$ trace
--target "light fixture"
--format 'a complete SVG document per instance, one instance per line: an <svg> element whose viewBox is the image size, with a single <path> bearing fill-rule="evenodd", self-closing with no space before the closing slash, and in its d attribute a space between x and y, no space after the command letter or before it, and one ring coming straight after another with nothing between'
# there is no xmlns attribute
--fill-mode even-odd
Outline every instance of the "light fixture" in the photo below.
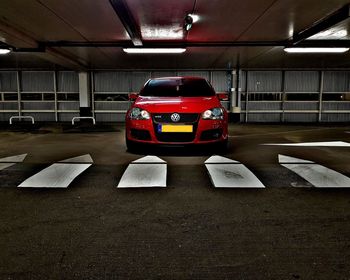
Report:
<svg viewBox="0 0 350 280"><path fill-rule="evenodd" d="M187 50L184 48L123 48L123 51L130 54L176 54L183 53Z"/></svg>
<svg viewBox="0 0 350 280"><path fill-rule="evenodd" d="M308 40L331 40L346 39L346 38L348 35L348 33L346 29L342 29L332 28L318 33L308 38Z"/></svg>
<svg viewBox="0 0 350 280"><path fill-rule="evenodd" d="M195 23L199 21L199 16L195 14L188 14L190 15L187 15L191 17L193 22L191 23Z"/></svg>
<svg viewBox="0 0 350 280"><path fill-rule="evenodd" d="M190 15L192 14L189 14L185 17L184 28L187 32L188 31L192 28L192 25L194 21L192 16Z"/></svg>
<svg viewBox="0 0 350 280"><path fill-rule="evenodd" d="M168 39L181 39L184 37L184 33L183 29L179 29L177 25L173 25L161 26L163 27L158 26L144 25L141 31L142 36L143 37L141 38L150 40L155 39L165 40Z"/></svg>
<svg viewBox="0 0 350 280"><path fill-rule="evenodd" d="M343 53L348 51L350 49L348 48L341 48L321 47L314 48L306 47L291 47L287 48L284 48L284 51L288 53Z"/></svg>
<svg viewBox="0 0 350 280"><path fill-rule="evenodd" d="M0 48L0 55L4 55L9 53L12 51L10 49L6 48Z"/></svg>

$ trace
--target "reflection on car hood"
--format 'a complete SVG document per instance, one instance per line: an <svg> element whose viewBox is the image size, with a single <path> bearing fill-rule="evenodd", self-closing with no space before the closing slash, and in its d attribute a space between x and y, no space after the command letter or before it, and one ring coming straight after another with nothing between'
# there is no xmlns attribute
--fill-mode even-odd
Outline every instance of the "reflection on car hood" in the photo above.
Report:
<svg viewBox="0 0 350 280"><path fill-rule="evenodd" d="M135 107L139 107L146 110L151 113L181 112L182 113L199 113L211 108L221 106L220 102L216 96L206 97L144 97L140 96L134 104Z"/></svg>

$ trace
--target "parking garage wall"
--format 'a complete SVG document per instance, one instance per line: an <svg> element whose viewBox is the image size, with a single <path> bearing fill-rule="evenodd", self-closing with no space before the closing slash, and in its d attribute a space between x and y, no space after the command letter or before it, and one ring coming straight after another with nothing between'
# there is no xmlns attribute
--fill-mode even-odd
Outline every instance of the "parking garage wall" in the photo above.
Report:
<svg viewBox="0 0 350 280"><path fill-rule="evenodd" d="M79 86L77 73L70 71L61 71L57 72L49 71L0 71L0 121L8 121L11 116L24 116L29 115L34 117L36 121L70 121L73 116L79 115Z"/></svg>
<svg viewBox="0 0 350 280"><path fill-rule="evenodd" d="M228 75L226 71L136 71L130 72L124 71L92 71L93 79L93 102L94 106L93 111L97 121L107 122L114 121L123 121L126 111L129 107L128 94L131 92L138 92L147 80L151 78L173 76L199 76L208 79L213 85L216 91L221 92L228 92L227 75ZM224 102L224 107L229 108L229 102Z"/></svg>
<svg viewBox="0 0 350 280"><path fill-rule="evenodd" d="M240 120L243 122L350 122L350 71L243 71L240 78L241 97L240 102L241 111Z"/></svg>
<svg viewBox="0 0 350 280"><path fill-rule="evenodd" d="M8 121L11 116L33 116L36 121L71 121L73 117L79 116L79 86L78 73L71 71L0 71L0 121ZM200 76L210 80L217 92L224 92L228 91L227 77L228 73L225 71L190 71L91 71L92 107L92 112L97 122L115 122L124 120L126 111L131 106L127 96L131 92L138 92L147 80L152 77L179 76ZM225 107L229 108L229 102L223 102Z"/></svg>
<svg viewBox="0 0 350 280"><path fill-rule="evenodd" d="M245 122L350 122L350 71L241 71L240 78L238 105L241 109L240 120ZM71 71L0 71L0 121L8 121L11 116L24 115L29 115L34 117L36 121L71 121L73 117L79 116L79 86L78 73ZM228 92L231 87L229 72L213 70L193 71L178 70L170 71L150 71L91 71L92 105L92 112L98 122L110 122L123 121L126 111L129 107L128 94L132 92L137 92L149 78L171 76L200 76L209 80L217 92ZM229 109L229 102L224 102L224 106Z"/></svg>

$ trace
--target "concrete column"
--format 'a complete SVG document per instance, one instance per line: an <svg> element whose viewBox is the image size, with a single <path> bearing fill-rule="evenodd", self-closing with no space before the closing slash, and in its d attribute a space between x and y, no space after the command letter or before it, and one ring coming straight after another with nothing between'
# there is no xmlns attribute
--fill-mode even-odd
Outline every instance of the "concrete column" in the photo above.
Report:
<svg viewBox="0 0 350 280"><path fill-rule="evenodd" d="M90 76L88 72L80 72L78 73L79 79L79 91L80 111L80 116L82 117L87 116L91 116L91 91Z"/></svg>
<svg viewBox="0 0 350 280"><path fill-rule="evenodd" d="M230 90L231 96L231 104L230 111L232 114L231 121L238 122L239 122L240 118L240 114L241 110L240 105L241 94L240 81L240 72L242 71L236 70L232 70L231 73L231 81L232 81Z"/></svg>
<svg viewBox="0 0 350 280"><path fill-rule="evenodd" d="M236 70L232 70L231 72L230 70L231 78L230 93L231 99L230 97L231 103L231 112L234 112L234 109L237 105L237 94L236 90L237 80L237 72Z"/></svg>

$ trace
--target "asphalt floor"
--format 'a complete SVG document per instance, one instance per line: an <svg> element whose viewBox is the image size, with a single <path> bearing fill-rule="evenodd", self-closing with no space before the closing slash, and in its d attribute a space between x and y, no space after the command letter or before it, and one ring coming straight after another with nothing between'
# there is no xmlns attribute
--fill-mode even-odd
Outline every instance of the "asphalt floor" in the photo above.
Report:
<svg viewBox="0 0 350 280"><path fill-rule="evenodd" d="M310 160L350 177L350 148L338 147L300 147L266 146L260 144L335 141L350 142L350 125L308 125L230 124L229 149L222 156L239 161L251 170L267 188L263 189L217 189L213 187L203 162L216 152L205 147L145 148L136 154L126 151L123 124L72 127L68 124L15 125L11 127L2 123L0 131L0 158L27 153L25 161L0 171L0 279L350 279L350 189L319 189L278 163L278 154ZM67 189L18 189L18 185L29 177L55 162L89 153L94 161L93 165L76 179ZM133 189L116 189L117 185L129 163L146 155L156 155L168 163L167 188Z"/></svg>

